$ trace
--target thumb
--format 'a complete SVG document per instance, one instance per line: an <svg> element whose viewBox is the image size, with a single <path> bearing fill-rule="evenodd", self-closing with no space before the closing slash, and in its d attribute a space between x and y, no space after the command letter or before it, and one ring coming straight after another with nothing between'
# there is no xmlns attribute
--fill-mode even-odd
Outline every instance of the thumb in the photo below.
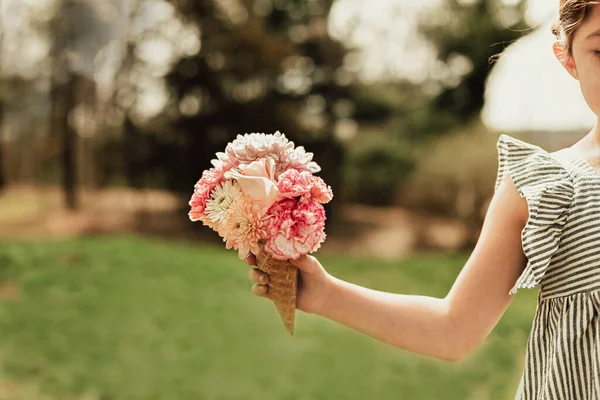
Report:
<svg viewBox="0 0 600 400"><path fill-rule="evenodd" d="M316 270L316 260L314 257L305 254L296 259L290 259L291 264L297 267L302 271L309 274L313 274Z"/></svg>

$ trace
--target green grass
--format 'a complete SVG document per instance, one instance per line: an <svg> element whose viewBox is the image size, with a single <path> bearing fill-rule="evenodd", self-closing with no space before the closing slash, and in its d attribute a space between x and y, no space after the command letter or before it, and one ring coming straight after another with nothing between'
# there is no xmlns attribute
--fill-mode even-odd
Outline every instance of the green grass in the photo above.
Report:
<svg viewBox="0 0 600 400"><path fill-rule="evenodd" d="M220 248L187 244L175 244L134 237L114 237L32 242L0 242L0 281L17 283L22 293L16 298L0 301L0 380L20 385L35 385L37 394L22 399L61 399L146 400L159 399L256 400L407 399L512 399L517 386L528 332L535 309L535 291L521 291L493 333L471 357L456 364L399 350L318 316L297 312L295 337L288 336L271 301L251 295L252 282L247 278L248 267L237 259L237 254ZM319 257L323 264L335 276L373 289L444 297L469 256L420 255L402 262L375 262L339 257Z"/></svg>

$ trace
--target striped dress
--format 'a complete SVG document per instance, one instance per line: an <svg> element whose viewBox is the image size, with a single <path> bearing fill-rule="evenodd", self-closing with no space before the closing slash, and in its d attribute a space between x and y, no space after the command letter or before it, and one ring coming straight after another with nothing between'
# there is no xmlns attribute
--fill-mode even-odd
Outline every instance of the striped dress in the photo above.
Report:
<svg viewBox="0 0 600 400"><path fill-rule="evenodd" d="M514 295L519 289L539 286L536 311L527 343L524 368L514 400L581 400L600 400L600 176L588 161L577 154L573 148L564 148L552 154L537 146L503 134L498 139L498 172L495 187L496 191L504 174L509 173L520 195L528 200L529 218L521 233L522 245L528 263L509 293Z"/></svg>

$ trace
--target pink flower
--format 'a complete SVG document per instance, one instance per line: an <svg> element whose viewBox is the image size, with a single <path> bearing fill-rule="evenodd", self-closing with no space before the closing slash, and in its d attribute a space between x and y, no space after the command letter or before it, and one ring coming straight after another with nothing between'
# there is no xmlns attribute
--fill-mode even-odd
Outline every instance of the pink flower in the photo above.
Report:
<svg viewBox="0 0 600 400"><path fill-rule="evenodd" d="M191 221L197 221L203 218L206 205L206 201L210 198L210 194L217 185L224 180L223 171L213 168L204 171L201 178L195 185L193 194L188 204L192 207L188 214Z"/></svg>
<svg viewBox="0 0 600 400"><path fill-rule="evenodd" d="M310 193L311 185L311 181L312 173L305 171L300 172L300 171L294 169L290 169L281 174L278 181L278 188L281 195L287 198L295 198Z"/></svg>
<svg viewBox="0 0 600 400"><path fill-rule="evenodd" d="M265 249L273 258L281 260L294 259L317 250L325 239L324 227L326 218L323 206L316 201L305 197L280 200L269 209L264 219L266 232L268 238L265 243Z"/></svg>
<svg viewBox="0 0 600 400"><path fill-rule="evenodd" d="M223 226L218 232L223 238L227 249L233 248L238 250L238 255L240 259L244 259L250 250L255 254L259 251L258 245L258 241L266 237L266 233L262 219L261 208L260 204L254 201L249 196L241 195L233 202L227 211L227 215Z"/></svg>
<svg viewBox="0 0 600 400"><path fill-rule="evenodd" d="M307 196L322 204L328 203L334 197L331 188L319 177L317 177L306 171L299 171L291 168L280 175L278 183L278 189L282 196L288 198L295 198L301 196Z"/></svg>
<svg viewBox="0 0 600 400"><path fill-rule="evenodd" d="M331 187L324 182L322 178L313 176L311 189L310 194L316 201L322 204L325 204L331 201L333 197L333 193Z"/></svg>

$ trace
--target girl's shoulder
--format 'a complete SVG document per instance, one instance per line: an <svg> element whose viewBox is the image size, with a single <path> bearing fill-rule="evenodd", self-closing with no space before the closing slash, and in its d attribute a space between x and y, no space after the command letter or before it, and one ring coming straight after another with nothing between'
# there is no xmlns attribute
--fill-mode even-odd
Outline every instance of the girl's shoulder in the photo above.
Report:
<svg viewBox="0 0 600 400"><path fill-rule="evenodd" d="M501 134L497 142L498 160L498 171L495 186L496 191L502 179L505 174L510 174L517 189L524 198L527 191L536 191L553 186L557 190L565 192L573 192L573 178L576 172L570 158L570 148L564 148L554 152L550 152L537 145L516 138L506 134Z"/></svg>

